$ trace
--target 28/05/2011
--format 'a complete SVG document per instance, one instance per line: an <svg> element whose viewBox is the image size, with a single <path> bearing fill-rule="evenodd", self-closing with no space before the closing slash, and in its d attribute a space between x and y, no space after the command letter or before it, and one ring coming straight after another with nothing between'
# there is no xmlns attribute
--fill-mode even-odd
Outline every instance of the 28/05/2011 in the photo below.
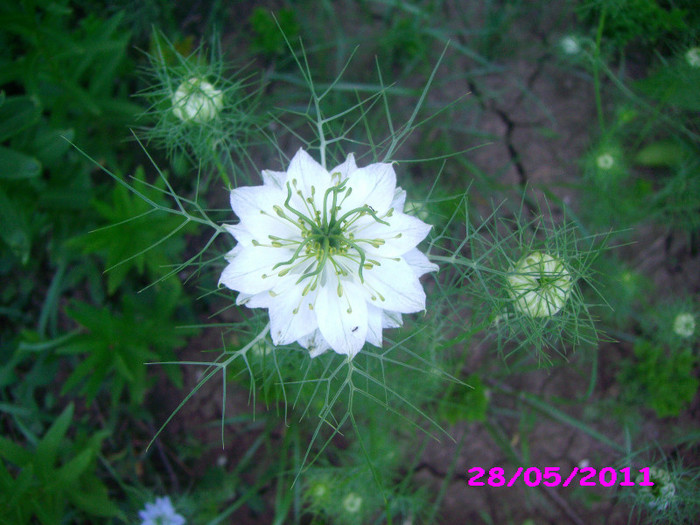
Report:
<svg viewBox="0 0 700 525"><path fill-rule="evenodd" d="M569 486L579 473L581 475L579 486L596 486L599 482L601 486L610 487L618 484L618 472L623 475L623 479L619 482L619 486L651 486L655 485L650 480L649 466L638 470L641 474L635 481L631 480L632 472L631 467L616 469L612 467L605 467L599 470L591 467L580 468L576 465L565 480L560 473L561 467L545 467L544 472L538 467L519 467L510 478L506 480L504 468L495 467L488 470L488 476L485 482L479 480L486 475L486 470L480 467L474 467L468 470L468 474L473 474L466 479L469 486L481 486L488 485L492 487L513 486L522 475L522 481L531 488L542 484L549 487L555 487L561 485L565 487Z"/></svg>

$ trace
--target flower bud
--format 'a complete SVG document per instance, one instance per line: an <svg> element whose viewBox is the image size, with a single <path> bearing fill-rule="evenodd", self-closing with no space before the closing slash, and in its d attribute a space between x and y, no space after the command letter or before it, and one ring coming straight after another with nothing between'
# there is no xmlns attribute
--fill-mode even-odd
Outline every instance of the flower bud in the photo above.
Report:
<svg viewBox="0 0 700 525"><path fill-rule="evenodd" d="M695 321L694 316L690 313L679 313L675 318L673 324L673 329L675 334L681 337L687 338L692 337L695 331Z"/></svg>
<svg viewBox="0 0 700 525"><path fill-rule="evenodd" d="M172 110L174 115L181 120L186 122L191 121L202 124L213 120L218 114L223 106L223 95L222 91L214 88L215 87L204 79L193 77L180 84L172 98Z"/></svg>
<svg viewBox="0 0 700 525"><path fill-rule="evenodd" d="M653 486L640 485L640 497L651 509L665 510L671 503L675 495L676 489L670 474L666 470L655 467L649 467L648 480L652 482ZM634 481L639 485L645 479L641 473Z"/></svg>
<svg viewBox="0 0 700 525"><path fill-rule="evenodd" d="M545 317L554 315L564 306L572 284L570 275L561 261L545 253L533 252L520 259L508 276L509 292L514 300L515 309L526 315L533 317Z"/></svg>
<svg viewBox="0 0 700 525"><path fill-rule="evenodd" d="M692 67L696 68L700 68L700 47L693 47L688 50L685 54L685 58L687 63Z"/></svg>

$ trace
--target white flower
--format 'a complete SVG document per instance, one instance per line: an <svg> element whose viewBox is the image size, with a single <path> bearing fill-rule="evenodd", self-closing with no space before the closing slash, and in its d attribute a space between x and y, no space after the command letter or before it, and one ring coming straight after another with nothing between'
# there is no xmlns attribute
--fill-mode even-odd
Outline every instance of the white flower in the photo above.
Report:
<svg viewBox="0 0 700 525"><path fill-rule="evenodd" d="M700 47L693 47L688 50L685 54L685 58L687 63L692 67L696 68L700 67Z"/></svg>
<svg viewBox="0 0 700 525"><path fill-rule="evenodd" d="M615 164L614 157L608 153L600 155L596 158L596 163L599 168L604 170L608 170L612 168Z"/></svg>
<svg viewBox="0 0 700 525"><path fill-rule="evenodd" d="M676 489L670 474L666 470L655 467L649 467L648 480L654 484L653 486L640 486L640 496L651 509L665 510L671 503L675 495ZM638 485L645 480L644 474L641 474L636 477L635 481Z"/></svg>
<svg viewBox="0 0 700 525"><path fill-rule="evenodd" d="M514 305L516 309L523 313L532 317L543 317L555 315L565 305L571 286L571 277L561 261L545 253L533 252L521 258L507 277L510 295L515 299Z"/></svg>
<svg viewBox="0 0 700 525"><path fill-rule="evenodd" d="M674 333L682 337L690 337L694 334L696 325L694 317L691 313L679 313L674 320L673 327Z"/></svg>
<svg viewBox="0 0 700 525"><path fill-rule="evenodd" d="M560 46L563 52L568 55L574 55L578 54L581 50L581 46L577 38L573 36L565 36L560 41Z"/></svg>
<svg viewBox="0 0 700 525"><path fill-rule="evenodd" d="M223 106L223 95L222 91L214 88L214 86L205 80L195 77L193 77L181 83L172 97L172 110L174 115L178 118L186 122L191 121L202 124L210 121L215 118Z"/></svg>
<svg viewBox="0 0 700 525"><path fill-rule="evenodd" d="M342 503L344 508L347 512L352 514L357 513L360 509L362 505L362 498L354 492L351 492L344 498Z"/></svg>
<svg viewBox="0 0 700 525"><path fill-rule="evenodd" d="M239 243L226 257L229 263L221 275L220 283L240 293L236 303L269 310L271 339L276 346L298 342L314 357L330 349L353 358L367 342L378 347L382 346L382 329L402 325L401 314L424 311L426 297L418 277L439 268L415 247L428 233L431 227L418 219L403 213L406 193L396 186L396 176L390 163L377 163L358 169L352 154L341 164L328 172L301 148L292 160L286 172L263 171L263 186L235 188L231 193L231 207L240 220L238 224L226 227Z"/></svg>
<svg viewBox="0 0 700 525"><path fill-rule="evenodd" d="M139 511L139 517L142 521L141 525L185 525L185 518L176 513L168 496L155 499L155 503L146 503L144 510Z"/></svg>

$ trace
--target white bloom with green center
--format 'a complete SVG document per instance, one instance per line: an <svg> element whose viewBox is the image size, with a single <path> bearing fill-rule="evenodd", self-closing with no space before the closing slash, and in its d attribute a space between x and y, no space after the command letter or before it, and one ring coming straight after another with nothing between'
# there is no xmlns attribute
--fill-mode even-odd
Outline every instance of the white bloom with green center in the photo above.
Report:
<svg viewBox="0 0 700 525"><path fill-rule="evenodd" d="M673 329L676 335L686 338L693 336L695 329L696 324L693 314L689 313L680 313L675 317L673 325Z"/></svg>
<svg viewBox="0 0 700 525"><path fill-rule="evenodd" d="M402 325L401 314L424 311L426 297L418 278L439 268L415 247L428 233L432 226L404 213L405 191L396 187L396 176L391 163L376 163L358 169L352 154L341 164L328 172L301 148L292 160L286 172L263 171L263 186L235 188L230 194L231 206L241 222L225 226L238 243L226 257L229 263L221 275L220 284L239 292L237 303L253 308L268 308L270 317L270 332L274 345L290 344L296 341L314 357L330 349L353 358L366 342L381 348L383 329Z"/></svg>
<svg viewBox="0 0 700 525"><path fill-rule="evenodd" d="M672 502L675 495L676 489L669 472L663 469L655 467L649 467L648 480L654 484L653 486L640 486L640 495L643 501L652 509L665 510ZM635 481L638 485L645 480L645 476L641 474L636 477Z"/></svg>
<svg viewBox="0 0 700 525"><path fill-rule="evenodd" d="M568 297L572 284L571 276L561 261L548 254L539 252L533 252L521 258L508 275L509 293L513 297L515 309L530 317L545 317L554 315L562 309Z"/></svg>
<svg viewBox="0 0 700 525"><path fill-rule="evenodd" d="M211 121L216 117L223 107L223 92L215 88L212 84L201 78L193 77L181 83L175 92L172 97L172 110L174 115L181 120L187 122L191 121L201 124Z"/></svg>
<svg viewBox="0 0 700 525"><path fill-rule="evenodd" d="M581 45L576 37L572 36L564 36L560 41L560 46L563 52L568 55L577 55L581 50Z"/></svg>
<svg viewBox="0 0 700 525"><path fill-rule="evenodd" d="M348 513L353 514L357 513L360 509L362 505L362 498L354 492L351 492L344 498L342 503L344 508Z"/></svg>
<svg viewBox="0 0 700 525"><path fill-rule="evenodd" d="M685 54L685 58L688 64L692 67L696 68L700 68L700 47L693 47L688 50Z"/></svg>
<svg viewBox="0 0 700 525"><path fill-rule="evenodd" d="M596 158L596 164L600 169L605 170L610 170L614 166L615 162L614 157L609 153L605 153L600 155Z"/></svg>

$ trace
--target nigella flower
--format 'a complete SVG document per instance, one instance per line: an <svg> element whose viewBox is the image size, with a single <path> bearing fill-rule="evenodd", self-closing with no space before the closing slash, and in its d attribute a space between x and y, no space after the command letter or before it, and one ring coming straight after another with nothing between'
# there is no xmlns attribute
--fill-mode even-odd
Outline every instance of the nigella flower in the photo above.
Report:
<svg viewBox="0 0 700 525"><path fill-rule="evenodd" d="M156 499L155 503L147 503L144 510L139 511L139 517L142 521L141 525L185 525L185 518L176 513L168 496L166 496Z"/></svg>
<svg viewBox="0 0 700 525"><path fill-rule="evenodd" d="M352 154L341 164L328 172L301 148L292 160L286 172L262 171L264 185L232 189L230 198L232 208L241 221L226 228L239 243L226 257L229 263L221 275L220 283L239 292L237 303L253 308L268 308L270 317L270 333L275 346L299 342L314 357L330 349L353 358L366 342L379 347L382 343L382 329L402 325L401 314L425 310L425 294L418 277L439 268L415 247L428 233L431 227L417 218L404 214L405 191L396 187L396 176L391 163L376 163L358 169Z"/></svg>

